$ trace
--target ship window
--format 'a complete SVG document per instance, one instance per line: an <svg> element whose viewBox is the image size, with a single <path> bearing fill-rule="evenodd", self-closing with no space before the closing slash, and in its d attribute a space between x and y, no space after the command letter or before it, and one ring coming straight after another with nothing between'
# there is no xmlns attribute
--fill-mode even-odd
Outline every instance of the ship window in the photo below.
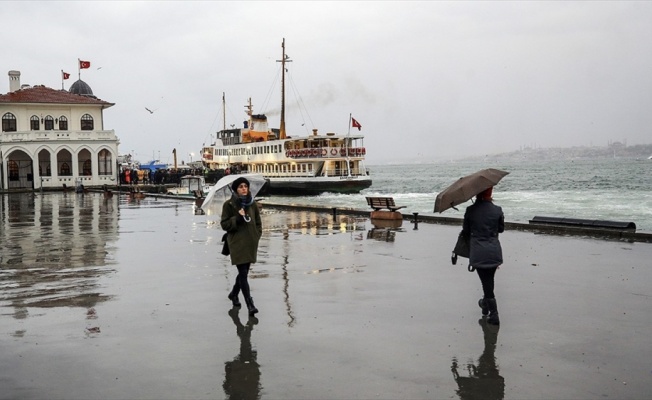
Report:
<svg viewBox="0 0 652 400"><path fill-rule="evenodd" d="M8 112L3 115L2 120L2 131L5 132L13 132L17 131L17 124L15 115L11 113Z"/></svg>
<svg viewBox="0 0 652 400"><path fill-rule="evenodd" d="M40 124L38 116L34 115L30 118L30 129L33 130L39 130L40 128Z"/></svg>

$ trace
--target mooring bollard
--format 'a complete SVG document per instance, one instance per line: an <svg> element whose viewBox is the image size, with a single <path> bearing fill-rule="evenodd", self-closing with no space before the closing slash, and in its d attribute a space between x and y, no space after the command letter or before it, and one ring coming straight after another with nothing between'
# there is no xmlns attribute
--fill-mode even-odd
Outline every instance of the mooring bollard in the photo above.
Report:
<svg viewBox="0 0 652 400"><path fill-rule="evenodd" d="M417 212L413 212L414 220L413 219L414 226L413 230L418 230L418 214Z"/></svg>

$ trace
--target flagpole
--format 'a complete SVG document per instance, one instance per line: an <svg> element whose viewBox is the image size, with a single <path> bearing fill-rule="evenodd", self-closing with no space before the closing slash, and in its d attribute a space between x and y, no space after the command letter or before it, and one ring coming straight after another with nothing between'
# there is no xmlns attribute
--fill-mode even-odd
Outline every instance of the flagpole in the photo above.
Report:
<svg viewBox="0 0 652 400"><path fill-rule="evenodd" d="M352 114L351 112L349 116L348 131L347 136L351 135L350 134L350 130L352 121Z"/></svg>
<svg viewBox="0 0 652 400"><path fill-rule="evenodd" d="M81 80L81 61L78 57L78 80Z"/></svg>
<svg viewBox="0 0 652 400"><path fill-rule="evenodd" d="M61 74L62 86L62 90L64 90L64 74L63 70L61 70Z"/></svg>
<svg viewBox="0 0 652 400"><path fill-rule="evenodd" d="M351 177L350 161L349 154L349 149L350 145L349 141L351 124L352 120L352 113L350 113L349 118L348 129L345 149L346 151L346 157L347 163L346 161L347 171L347 177Z"/></svg>

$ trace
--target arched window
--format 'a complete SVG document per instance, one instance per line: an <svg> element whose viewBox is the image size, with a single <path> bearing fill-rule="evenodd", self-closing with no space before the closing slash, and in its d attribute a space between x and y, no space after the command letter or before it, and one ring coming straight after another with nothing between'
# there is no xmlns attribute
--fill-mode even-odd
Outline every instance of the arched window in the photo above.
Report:
<svg viewBox="0 0 652 400"><path fill-rule="evenodd" d="M113 163L111 154L108 150L104 149L99 152L98 157L98 175L112 175L112 169Z"/></svg>
<svg viewBox="0 0 652 400"><path fill-rule="evenodd" d="M64 130L68 130L68 122L67 117L63 116L60 116L59 118L58 127L59 125L59 130L66 131Z"/></svg>
<svg viewBox="0 0 652 400"><path fill-rule="evenodd" d="M92 175L92 171L91 160L85 160L82 167L82 174L86 176L90 176Z"/></svg>
<svg viewBox="0 0 652 400"><path fill-rule="evenodd" d="M81 130L93 130L94 128L94 121L92 116L88 114L84 114L81 118Z"/></svg>
<svg viewBox="0 0 652 400"><path fill-rule="evenodd" d="M62 176L71 176L72 174L70 166L67 162L63 162L60 167L59 175Z"/></svg>
<svg viewBox="0 0 652 400"><path fill-rule="evenodd" d="M17 131L17 124L15 115L9 112L8 112L3 115L2 120L2 131L5 132L13 132Z"/></svg>
<svg viewBox="0 0 652 400"><path fill-rule="evenodd" d="M12 181L18 181L19 179L19 167L17 163L12 160L8 162L8 170L9 180Z"/></svg>
<svg viewBox="0 0 652 400"><path fill-rule="evenodd" d="M40 130L40 126L39 117L35 115L33 115L30 119L30 129L33 130Z"/></svg>
<svg viewBox="0 0 652 400"><path fill-rule="evenodd" d="M54 130L54 120L52 116L48 115L45 117L44 124L44 129L47 130Z"/></svg>

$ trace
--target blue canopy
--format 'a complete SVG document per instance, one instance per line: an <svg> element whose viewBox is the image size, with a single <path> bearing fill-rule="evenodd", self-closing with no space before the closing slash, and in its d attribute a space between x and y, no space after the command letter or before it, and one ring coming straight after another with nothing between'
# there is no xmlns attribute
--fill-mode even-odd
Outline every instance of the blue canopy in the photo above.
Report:
<svg viewBox="0 0 652 400"><path fill-rule="evenodd" d="M149 163L140 165L140 169L148 169L152 171L154 171L158 169L166 169L168 168L167 164L156 163L159 161L157 160L153 160L155 161L150 161Z"/></svg>

